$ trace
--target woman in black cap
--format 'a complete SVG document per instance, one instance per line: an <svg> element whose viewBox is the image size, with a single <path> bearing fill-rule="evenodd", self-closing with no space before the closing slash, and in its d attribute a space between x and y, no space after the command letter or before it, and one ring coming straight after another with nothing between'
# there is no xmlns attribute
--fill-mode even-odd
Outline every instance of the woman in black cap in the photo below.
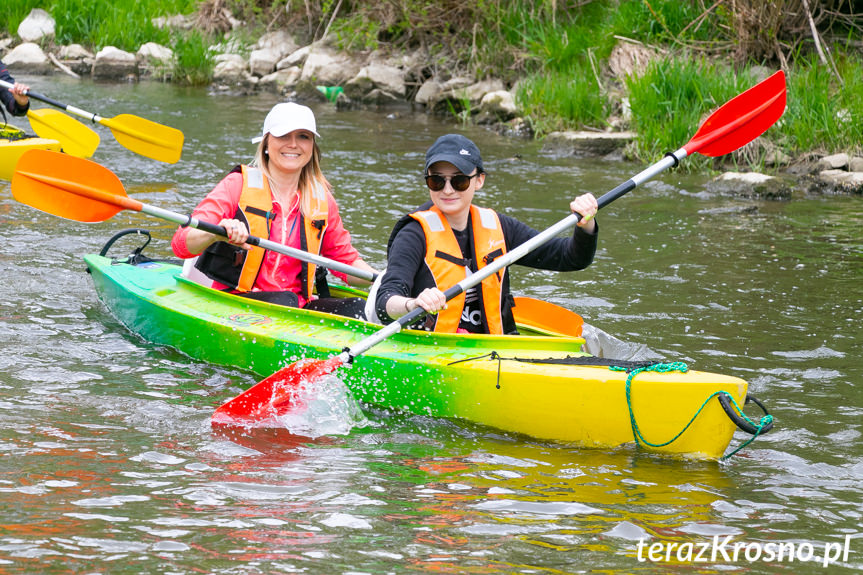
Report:
<svg viewBox="0 0 863 575"><path fill-rule="evenodd" d="M418 307L430 312L419 327L432 331L448 333L517 333L512 311L513 299L509 290L509 277L506 269L485 279L481 284L456 297L447 304L443 291L539 233L535 230L513 218L472 204L473 194L484 185L485 175L479 150L473 142L461 135L449 134L439 138L426 152L425 177L431 200L398 221L390 237L388 248L388 266L375 295L375 314L384 323L389 323ZM594 196L588 193L575 198L570 204L570 210L583 216L571 237L552 239L515 262L521 265L547 270L572 271L586 268L592 261L596 250L598 227L594 219L598 206Z"/></svg>

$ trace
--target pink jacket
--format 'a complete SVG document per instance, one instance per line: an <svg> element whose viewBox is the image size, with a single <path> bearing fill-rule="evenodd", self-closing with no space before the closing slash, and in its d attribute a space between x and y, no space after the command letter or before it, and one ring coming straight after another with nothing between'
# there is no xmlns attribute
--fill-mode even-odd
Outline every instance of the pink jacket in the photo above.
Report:
<svg viewBox="0 0 863 575"><path fill-rule="evenodd" d="M303 263L292 257L268 251L252 291L292 291L299 296L301 308L307 303L301 294L301 285L299 277ZM223 219L234 219L243 185L242 173L230 173L197 206L192 215L200 220L216 224ZM328 222L320 255L352 266L360 258L357 250L352 247L350 235L343 225L335 198L328 192ZM300 217L298 204L286 208L273 198L273 217L269 240L300 249ZM184 259L196 256L187 249L186 239L189 228L179 227L172 238L172 248L176 256ZM346 281L346 274L330 271L338 277ZM221 289L227 287L215 282L214 288Z"/></svg>

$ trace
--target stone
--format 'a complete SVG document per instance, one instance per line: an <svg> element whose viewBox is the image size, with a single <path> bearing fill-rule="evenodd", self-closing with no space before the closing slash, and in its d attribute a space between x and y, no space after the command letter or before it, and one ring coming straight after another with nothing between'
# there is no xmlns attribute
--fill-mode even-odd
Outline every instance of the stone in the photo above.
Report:
<svg viewBox="0 0 863 575"><path fill-rule="evenodd" d="M273 49L278 55L277 60L281 60L286 56L296 51L298 47L292 36L282 29L265 34L258 40L254 46L255 49Z"/></svg>
<svg viewBox="0 0 863 575"><path fill-rule="evenodd" d="M259 89L282 94L294 86L297 82L301 74L301 69L294 65L293 67L282 69L262 77L258 83Z"/></svg>
<svg viewBox="0 0 863 575"><path fill-rule="evenodd" d="M139 49L136 54L139 59L144 62L153 63L163 65L169 64L173 61L174 55L172 50L159 44L153 42L149 42L142 45Z"/></svg>
<svg viewBox="0 0 863 575"><path fill-rule="evenodd" d="M58 54L61 59L66 60L77 60L87 58L92 58L95 56L80 44L71 44L69 45L60 47Z"/></svg>
<svg viewBox="0 0 863 575"><path fill-rule="evenodd" d="M138 68L137 59L134 54L121 50L113 46L106 46L96 54L92 69L92 75L94 79L113 80L131 76L137 77L138 73Z"/></svg>
<svg viewBox="0 0 863 575"><path fill-rule="evenodd" d="M480 110L480 114L487 114L495 117L503 121L507 121L513 118L517 115L518 111L513 94L505 90L497 90L486 93L482 98L479 106Z"/></svg>
<svg viewBox="0 0 863 575"><path fill-rule="evenodd" d="M600 132L578 131L567 131L565 132L553 132L547 135L543 142L543 150L566 153L577 156L605 156L623 147L637 136L631 132Z"/></svg>
<svg viewBox="0 0 863 575"><path fill-rule="evenodd" d="M306 46L296 50L278 62L277 69L287 68L293 66L297 66L302 67L311 50L311 46Z"/></svg>
<svg viewBox="0 0 863 575"><path fill-rule="evenodd" d="M306 57L299 83L304 83L313 86L321 85L330 86L340 86L358 74L361 66L346 54L337 53L329 48L320 46L313 46Z"/></svg>
<svg viewBox="0 0 863 575"><path fill-rule="evenodd" d="M433 78L430 78L423 83L417 92L414 98L414 101L419 104L427 104L439 101L442 90L442 84Z"/></svg>
<svg viewBox="0 0 863 575"><path fill-rule="evenodd" d="M271 73L276 70L276 65L279 61L281 57L279 50L269 47L267 48L253 50L250 54L249 59L249 69L252 74L259 76L263 76Z"/></svg>
<svg viewBox="0 0 863 575"><path fill-rule="evenodd" d="M755 197L769 199L787 199L791 197L791 189L781 180L773 176L755 172L726 172L716 177L705 186L708 192L724 194L730 194L743 197Z"/></svg>
<svg viewBox="0 0 863 575"><path fill-rule="evenodd" d="M355 77L348 81L344 87L346 95L350 98L379 103L404 99L406 93L404 72L396 67L380 64L371 64L362 68Z"/></svg>
<svg viewBox="0 0 863 575"><path fill-rule="evenodd" d="M44 38L54 37L55 31L55 22L49 13L42 9L38 8L34 8L29 14L19 25L17 31L19 37L25 42L37 42Z"/></svg>
<svg viewBox="0 0 863 575"><path fill-rule="evenodd" d="M824 184L840 192L858 194L863 194L863 172L849 172L839 169L831 169L822 171L818 175L818 179Z"/></svg>
<svg viewBox="0 0 863 575"><path fill-rule="evenodd" d="M4 64L10 68L13 76L24 73L31 74L48 74L52 72L52 66L46 54L39 45L31 42L27 42L18 45L3 57Z"/></svg>
<svg viewBox="0 0 863 575"><path fill-rule="evenodd" d="M235 83L243 79L247 72L247 67L245 59L241 56L236 54L221 54L214 57L215 65L213 72L213 81Z"/></svg>
<svg viewBox="0 0 863 575"><path fill-rule="evenodd" d="M840 169L844 169L847 167L850 160L848 154L842 153L822 157L817 164L817 168L820 170Z"/></svg>
<svg viewBox="0 0 863 575"><path fill-rule="evenodd" d="M466 98L470 101L472 105L479 105L485 95L491 92L496 92L503 91L505 87L500 79L486 79L472 84L459 91L462 98Z"/></svg>

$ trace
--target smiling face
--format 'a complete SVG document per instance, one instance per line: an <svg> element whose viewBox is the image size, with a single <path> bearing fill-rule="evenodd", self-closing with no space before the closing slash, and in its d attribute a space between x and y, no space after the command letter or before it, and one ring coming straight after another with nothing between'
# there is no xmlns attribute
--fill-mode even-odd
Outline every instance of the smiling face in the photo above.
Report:
<svg viewBox="0 0 863 575"><path fill-rule="evenodd" d="M307 130L296 130L279 137L269 134L267 139L266 148L269 160L268 169L275 172L282 172L288 174L298 173L311 160L315 144L314 134Z"/></svg>
<svg viewBox="0 0 863 575"><path fill-rule="evenodd" d="M484 182L485 173L481 173L470 179L469 187L464 191L460 192L453 189L451 182L448 179L442 191L430 191L430 196L433 203L446 217L451 227L458 230L463 230L466 226L470 208L475 191L481 188ZM428 174L450 177L462 174L454 165L447 162L438 162L431 165L428 170ZM476 174L476 170L471 174L465 174L470 175Z"/></svg>

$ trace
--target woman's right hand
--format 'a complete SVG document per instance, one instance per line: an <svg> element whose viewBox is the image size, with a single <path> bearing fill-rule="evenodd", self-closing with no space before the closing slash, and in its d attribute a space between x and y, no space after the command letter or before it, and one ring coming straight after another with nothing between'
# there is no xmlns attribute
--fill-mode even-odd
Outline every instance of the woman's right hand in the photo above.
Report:
<svg viewBox="0 0 863 575"><path fill-rule="evenodd" d="M249 249L250 246L246 245L246 243L250 235L245 225L237 219L222 219L218 224L227 230L227 242L233 245L244 247L244 249ZM217 239L222 240L222 238Z"/></svg>

